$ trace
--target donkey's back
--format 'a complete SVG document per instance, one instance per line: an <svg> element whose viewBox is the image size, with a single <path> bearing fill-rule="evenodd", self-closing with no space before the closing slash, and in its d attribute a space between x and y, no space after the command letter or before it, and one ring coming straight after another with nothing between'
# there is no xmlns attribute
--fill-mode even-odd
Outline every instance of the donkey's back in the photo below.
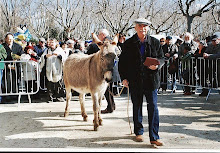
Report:
<svg viewBox="0 0 220 153"><path fill-rule="evenodd" d="M81 54L71 54L65 62L63 72L64 78L64 82L66 87L70 86L73 89L80 93L86 93L90 92L88 86L89 88L89 70L92 56L91 55Z"/></svg>

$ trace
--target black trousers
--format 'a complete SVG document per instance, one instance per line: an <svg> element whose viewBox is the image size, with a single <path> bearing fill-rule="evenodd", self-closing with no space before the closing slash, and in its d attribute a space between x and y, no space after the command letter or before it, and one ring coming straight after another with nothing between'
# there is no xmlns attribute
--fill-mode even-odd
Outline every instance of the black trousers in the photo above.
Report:
<svg viewBox="0 0 220 153"><path fill-rule="evenodd" d="M109 111L113 111L115 106L114 99L111 93L110 94L110 89L112 89L112 87L113 83L111 83L113 82L109 83L109 85L104 95L105 95L105 97L107 101L107 110Z"/></svg>
<svg viewBox="0 0 220 153"><path fill-rule="evenodd" d="M59 82L54 82L56 83L49 81L47 83L47 88L48 96L52 96L54 98L58 98L59 97L58 92L58 87L60 87L60 86Z"/></svg>

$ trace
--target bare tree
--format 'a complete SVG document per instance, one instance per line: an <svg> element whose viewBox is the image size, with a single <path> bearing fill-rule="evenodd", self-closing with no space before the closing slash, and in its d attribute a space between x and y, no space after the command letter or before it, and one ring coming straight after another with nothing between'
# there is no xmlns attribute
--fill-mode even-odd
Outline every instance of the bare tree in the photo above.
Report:
<svg viewBox="0 0 220 153"><path fill-rule="evenodd" d="M49 1L50 3L50 5L46 5L42 3L40 4L46 8L47 12L49 12L53 18L60 26L60 28L63 28L65 32L66 32L68 37L70 37L71 33L72 32L74 31L76 27L80 22L80 21L83 17L85 9L85 0L70 1L70 0L59 0L55 1Z"/></svg>
<svg viewBox="0 0 220 153"><path fill-rule="evenodd" d="M196 33L201 34L201 36L209 35L219 30L220 19L219 4L216 0L176 0L172 1L162 0L54 0L9 0L0 0L0 13L1 29L0 33L11 32L16 32L16 27L22 24L27 24L30 32L38 37L47 37L51 31L56 31L56 35L63 38L72 36L79 39L91 39L91 32L95 32L102 28L106 28L112 33L117 33L122 32L128 34L134 32L133 27L134 29L133 20L139 17L144 17L150 19L152 22L152 32L158 34L162 33L171 34L180 34L186 30L190 32L193 30Z"/></svg>
<svg viewBox="0 0 220 153"><path fill-rule="evenodd" d="M181 12L183 16L185 16L187 20L187 31L190 32L192 31L192 23L195 17L201 17L203 13L205 13L209 11L214 8L214 7L219 4L217 4L216 0L209 0L205 2L203 0L203 3L199 4L196 5L196 2L202 2L198 0L188 0L182 1L184 0L178 0L178 4ZM205 5L202 5L203 4Z"/></svg>
<svg viewBox="0 0 220 153"><path fill-rule="evenodd" d="M146 1L141 0L143 1L134 0L130 1L122 0L121 1L115 0L96 0L97 5L97 9L96 9L92 12L95 14L99 14L102 19L108 26L111 32L115 33L126 32L130 29L133 28L132 25L132 21L139 16L139 13L141 9Z"/></svg>
<svg viewBox="0 0 220 153"><path fill-rule="evenodd" d="M219 11L220 5L219 4L214 8L212 10L212 15L216 24L220 25L220 9Z"/></svg>
<svg viewBox="0 0 220 153"><path fill-rule="evenodd" d="M9 31L11 32L15 32L16 30L17 25L18 27L18 22L20 21L19 10L19 1L17 0L1 0L0 2L0 6L2 13L5 24L4 25L5 31L9 32Z"/></svg>
<svg viewBox="0 0 220 153"><path fill-rule="evenodd" d="M180 25L178 26L174 26L176 22L178 22L181 18L181 17L178 13L177 9L176 8L176 3L172 1L171 1L152 0L151 0L148 5L145 6L146 18L147 18L152 21L152 28L155 32L157 34L166 32L167 33L174 31L180 27Z"/></svg>
<svg viewBox="0 0 220 153"><path fill-rule="evenodd" d="M38 37L46 37L48 33L50 28L51 28L52 21L53 19L50 15L42 5L39 5L39 1L37 2L32 1L34 0L25 0L27 1L23 1L23 3L26 7L21 8L24 19L25 17L25 22L24 22L28 27L28 28L32 33ZM41 3L45 4L45 0L41 0L43 1Z"/></svg>

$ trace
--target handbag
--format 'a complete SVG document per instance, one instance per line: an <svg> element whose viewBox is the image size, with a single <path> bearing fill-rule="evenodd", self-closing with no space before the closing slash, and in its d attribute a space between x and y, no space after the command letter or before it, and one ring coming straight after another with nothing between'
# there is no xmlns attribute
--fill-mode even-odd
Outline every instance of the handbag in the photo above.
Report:
<svg viewBox="0 0 220 153"><path fill-rule="evenodd" d="M173 74L178 71L178 67L176 61L172 61L171 63L170 61L170 64L168 68L168 72L169 74Z"/></svg>

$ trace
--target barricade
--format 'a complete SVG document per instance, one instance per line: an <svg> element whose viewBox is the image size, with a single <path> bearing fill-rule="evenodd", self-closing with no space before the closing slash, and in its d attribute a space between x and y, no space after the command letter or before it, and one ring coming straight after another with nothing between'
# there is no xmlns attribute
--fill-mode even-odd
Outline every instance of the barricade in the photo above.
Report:
<svg viewBox="0 0 220 153"><path fill-rule="evenodd" d="M184 62L180 61L177 62L177 71L171 74L170 68L170 60L166 60L165 64L162 68L160 72L161 78L161 84L164 84L168 86L172 86L172 92L177 89L175 85L192 87L196 88L196 90L204 88L210 90L205 100L208 100L211 90L220 90L220 59L213 60L205 59L202 57L194 58L196 57L191 57L190 59ZM39 89L43 90L47 90L44 79L41 80L44 82L42 87L40 85L40 78L39 63L35 62L28 60L30 61L0 61L0 63L4 63L4 70L1 70L0 77L2 80L0 79L1 88L0 89L0 96L18 96L18 104L20 104L21 96L26 94L28 97L29 103L31 103L31 99L30 95L36 94L39 90Z"/></svg>
<svg viewBox="0 0 220 153"><path fill-rule="evenodd" d="M0 61L0 63L4 63L4 68L3 73L0 73L0 78L2 78L2 80L0 80L1 85L0 92L0 96L18 96L18 104L20 104L21 96L22 95L27 95L28 97L29 103L31 103L31 99L30 95L32 95L36 94L39 90L40 82L39 67L39 63L34 61L29 60L27 61Z"/></svg>
<svg viewBox="0 0 220 153"><path fill-rule="evenodd" d="M178 68L174 73L170 74L169 72L169 68L170 64L168 60L166 60L165 64L162 68L160 72L161 80L161 88L164 84L167 86L172 86L172 94L175 89L176 91L176 85L183 86L191 87L197 89L195 90L202 89L208 89L209 91L206 99L207 101L211 91L212 90L220 90L220 59L216 59L212 60L208 59L204 59L203 57L192 57L184 61L178 61L176 67Z"/></svg>

